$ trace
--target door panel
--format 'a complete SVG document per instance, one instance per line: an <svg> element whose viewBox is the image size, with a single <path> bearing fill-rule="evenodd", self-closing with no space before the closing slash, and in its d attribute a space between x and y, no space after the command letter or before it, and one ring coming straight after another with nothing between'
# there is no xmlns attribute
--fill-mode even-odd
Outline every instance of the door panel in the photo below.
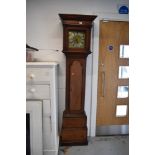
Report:
<svg viewBox="0 0 155 155"><path fill-rule="evenodd" d="M80 104L82 101L82 92L81 94L82 86L82 66L79 61L73 61L73 62L70 68L70 84L71 82L70 87L70 101L72 104L70 106L70 110L81 110L81 104Z"/></svg>
<svg viewBox="0 0 155 155"><path fill-rule="evenodd" d="M97 127L100 126L125 125L128 125L129 119L128 121L129 89L129 60L128 56L129 32L129 26L128 22L109 21L107 22L101 21L100 24L100 44L99 61L98 84L98 94L97 117Z"/></svg>

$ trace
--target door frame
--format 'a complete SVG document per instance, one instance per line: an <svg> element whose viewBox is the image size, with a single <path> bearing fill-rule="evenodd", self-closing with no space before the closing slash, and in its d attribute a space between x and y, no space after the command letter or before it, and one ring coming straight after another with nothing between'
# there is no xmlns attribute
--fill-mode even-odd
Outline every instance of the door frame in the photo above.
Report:
<svg viewBox="0 0 155 155"><path fill-rule="evenodd" d="M100 22L101 20L114 21L129 21L129 15L127 14L110 13L102 12L96 12L92 14L94 14L98 15L98 16L94 23L95 26L93 30L93 41L92 45L93 45L92 49L93 53L92 60L92 95L91 102L92 102L90 110L90 136L92 137L96 136L96 122L97 104L97 97L98 79L98 69L99 51L99 30Z"/></svg>

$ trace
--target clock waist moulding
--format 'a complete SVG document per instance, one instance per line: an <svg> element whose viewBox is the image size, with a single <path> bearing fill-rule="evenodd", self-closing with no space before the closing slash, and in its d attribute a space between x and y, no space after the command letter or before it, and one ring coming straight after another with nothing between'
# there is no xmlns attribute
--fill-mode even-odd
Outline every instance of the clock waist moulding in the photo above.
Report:
<svg viewBox="0 0 155 155"><path fill-rule="evenodd" d="M87 56L91 53L90 49L91 33L91 28L93 24L93 20L98 16L92 15L87 15L67 14L59 14L60 17L63 25L63 51L62 51L66 56L66 92L65 109L63 113L63 117L62 126L60 137L60 145L86 145L88 144L87 137L87 118L84 110L85 90L85 84L86 64L86 60Z"/></svg>

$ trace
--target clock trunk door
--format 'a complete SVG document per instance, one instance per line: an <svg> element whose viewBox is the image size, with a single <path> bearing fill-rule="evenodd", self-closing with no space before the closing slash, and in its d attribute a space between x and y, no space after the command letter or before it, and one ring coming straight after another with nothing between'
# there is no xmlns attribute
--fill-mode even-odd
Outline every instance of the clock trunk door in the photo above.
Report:
<svg viewBox="0 0 155 155"><path fill-rule="evenodd" d="M85 77L84 69L83 69L85 65L85 61L81 59L80 60L76 59L73 59L69 60L69 68L68 66L69 72L68 71L69 75L69 79L68 84L69 82L69 86L68 88L70 93L68 95L69 107L69 111L72 112L81 112L83 111L84 99L83 93L85 85L84 87L84 83Z"/></svg>

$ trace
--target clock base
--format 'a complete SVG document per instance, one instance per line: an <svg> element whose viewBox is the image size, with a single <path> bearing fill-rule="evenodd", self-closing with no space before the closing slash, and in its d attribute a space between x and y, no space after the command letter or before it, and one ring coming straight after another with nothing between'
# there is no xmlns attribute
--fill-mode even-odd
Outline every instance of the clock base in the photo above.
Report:
<svg viewBox="0 0 155 155"><path fill-rule="evenodd" d="M62 146L66 146L71 145L69 146L78 145L88 145L87 134L87 128L86 124L87 122L87 118L85 114L68 114L64 112L63 117L63 122L60 138L60 145Z"/></svg>

